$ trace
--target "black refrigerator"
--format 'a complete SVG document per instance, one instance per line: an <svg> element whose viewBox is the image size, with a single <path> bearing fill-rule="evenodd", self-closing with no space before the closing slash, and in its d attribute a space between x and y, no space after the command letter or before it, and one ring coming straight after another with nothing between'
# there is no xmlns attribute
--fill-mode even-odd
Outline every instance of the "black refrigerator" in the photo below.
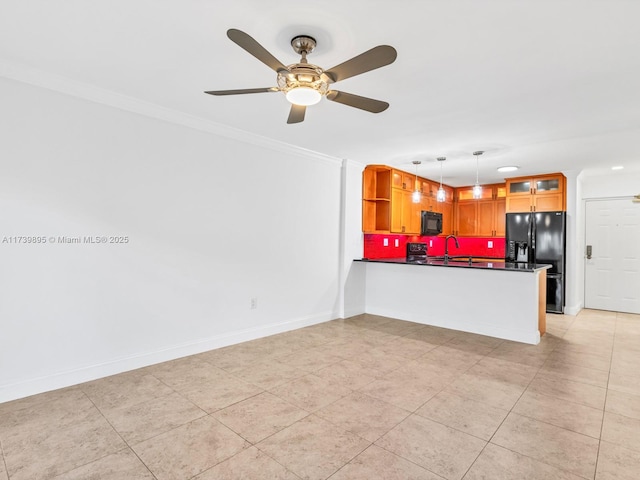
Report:
<svg viewBox="0 0 640 480"><path fill-rule="evenodd" d="M552 313L564 313L565 293L566 249L566 212L524 212L522 213L507 213L506 218L506 231L505 260L508 262L536 264L548 264L552 267L547 270L547 302L546 311Z"/></svg>

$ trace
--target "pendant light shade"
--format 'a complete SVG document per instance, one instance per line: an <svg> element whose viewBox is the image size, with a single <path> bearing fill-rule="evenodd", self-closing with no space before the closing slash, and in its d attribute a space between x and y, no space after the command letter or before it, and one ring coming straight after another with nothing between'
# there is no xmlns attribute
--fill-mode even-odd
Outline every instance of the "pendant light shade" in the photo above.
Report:
<svg viewBox="0 0 640 480"><path fill-rule="evenodd" d="M441 165L440 184L439 188L437 191L436 198L437 202L444 202L446 199L446 193L444 189L443 190L442 179L442 171L443 163L446 159L446 157L438 157L437 160L440 164Z"/></svg>
<svg viewBox="0 0 640 480"><path fill-rule="evenodd" d="M414 160L412 163L415 165L416 177L414 183L414 190L412 194L412 202L415 203L420 203L421 199L421 193L418 187L418 167L421 163L422 162L418 160Z"/></svg>
<svg viewBox="0 0 640 480"><path fill-rule="evenodd" d="M472 189L474 199L478 199L481 198L482 194L482 188L479 182L478 157L484 153L483 151L477 151L472 154L477 157L476 158L476 182Z"/></svg>

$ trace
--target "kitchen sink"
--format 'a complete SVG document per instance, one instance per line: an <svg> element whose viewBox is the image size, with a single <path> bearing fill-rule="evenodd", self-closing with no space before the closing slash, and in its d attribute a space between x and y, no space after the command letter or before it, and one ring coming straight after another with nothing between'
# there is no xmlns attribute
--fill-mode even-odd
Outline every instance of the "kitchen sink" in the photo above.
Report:
<svg viewBox="0 0 640 480"><path fill-rule="evenodd" d="M483 263L483 260L474 260L473 257L467 256L450 256L446 260L444 256L436 256L434 257L428 257L426 261L440 261L445 262L448 264L454 264L461 265L466 264L470 265L474 263Z"/></svg>

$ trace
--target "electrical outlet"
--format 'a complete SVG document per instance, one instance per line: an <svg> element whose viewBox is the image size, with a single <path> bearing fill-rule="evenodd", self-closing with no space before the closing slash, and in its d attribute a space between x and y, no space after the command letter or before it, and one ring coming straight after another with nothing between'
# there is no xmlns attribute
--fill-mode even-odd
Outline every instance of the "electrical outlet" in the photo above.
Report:
<svg viewBox="0 0 640 480"><path fill-rule="evenodd" d="M388 238L384 238L383 241L383 246L387 247L388 245Z"/></svg>
<svg viewBox="0 0 640 480"><path fill-rule="evenodd" d="M394 240L395 247L398 247L399 245L399 240L397 239Z"/></svg>
<svg viewBox="0 0 640 480"><path fill-rule="evenodd" d="M250 309L257 309L257 304L258 300L256 297L252 297L250 300Z"/></svg>
<svg viewBox="0 0 640 480"><path fill-rule="evenodd" d="M493 241L488 241L487 247L490 249L493 248Z"/></svg>
<svg viewBox="0 0 640 480"><path fill-rule="evenodd" d="M429 247L430 249L433 245L433 241L431 240L429 240Z"/></svg>

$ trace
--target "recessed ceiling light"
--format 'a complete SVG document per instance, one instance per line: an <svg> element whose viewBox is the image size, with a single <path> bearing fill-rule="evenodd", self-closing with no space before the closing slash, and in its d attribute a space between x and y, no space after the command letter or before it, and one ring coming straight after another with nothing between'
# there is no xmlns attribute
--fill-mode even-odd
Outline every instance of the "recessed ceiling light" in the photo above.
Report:
<svg viewBox="0 0 640 480"><path fill-rule="evenodd" d="M502 172L510 172L518 170L520 168L517 166L502 166L497 169L497 171Z"/></svg>
<svg viewBox="0 0 640 480"><path fill-rule="evenodd" d="M620 166L614 166L610 168L613 170L620 170L624 169L624 166L618 165Z"/></svg>

